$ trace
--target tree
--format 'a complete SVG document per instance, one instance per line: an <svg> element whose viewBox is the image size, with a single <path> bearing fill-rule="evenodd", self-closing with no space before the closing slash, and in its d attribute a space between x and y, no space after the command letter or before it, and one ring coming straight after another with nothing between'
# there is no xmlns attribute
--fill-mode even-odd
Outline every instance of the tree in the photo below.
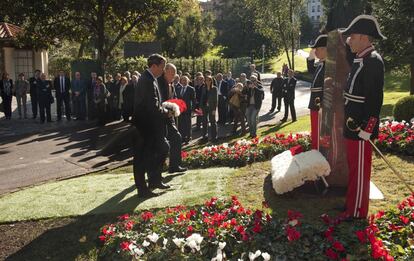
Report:
<svg viewBox="0 0 414 261"><path fill-rule="evenodd" d="M408 64L410 67L410 94L414 96L414 26L413 28L414 20L414 1L410 0L381 0L374 2L373 9L374 13L378 20L382 28L382 33L388 38L385 40L381 40L379 44L382 51L387 55L383 58L386 60L387 64L393 67L402 67Z"/></svg>
<svg viewBox="0 0 414 261"><path fill-rule="evenodd" d="M1 14L6 20L24 27L26 32L21 40L22 43L29 43L33 46L38 47L47 47L51 45L58 45L60 41L67 40L78 41L82 44L91 41L98 52L98 60L104 65L107 61L115 47L118 45L123 38L135 29L144 32L153 30L156 26L159 17L174 11L177 0L137 0L133 1L129 0L73 0L69 1L51 0L40 0L36 1L28 0L15 1L11 0L2 0L0 6Z"/></svg>
<svg viewBox="0 0 414 261"><path fill-rule="evenodd" d="M215 35L215 31L213 25L213 20L211 15L202 15L197 1L191 0L182 0L179 5L178 12L177 14L173 14L160 21L158 27L156 34L158 39L161 41L163 49L170 57L201 57L211 46Z"/></svg>
<svg viewBox="0 0 414 261"><path fill-rule="evenodd" d="M230 1L218 7L223 15L216 18L215 25L216 28L219 33L214 41L217 45L225 46L223 52L226 57L236 57L249 56L253 53L261 53L261 50L263 43L270 48L267 48L268 54L278 52L279 46L273 45L271 40L269 38L265 37L256 30L254 23L254 10L248 5L246 0L238 0L236 1Z"/></svg>
<svg viewBox="0 0 414 261"><path fill-rule="evenodd" d="M294 69L294 53L295 39L298 39L300 28L300 21L295 14L299 14L303 4L303 0L289 0L288 2L280 0L264 0L262 1L248 0L249 5L253 7L255 11L255 25L264 36L270 38L275 43L282 46L286 54L290 68ZM291 56L289 56L289 50L291 50Z"/></svg>

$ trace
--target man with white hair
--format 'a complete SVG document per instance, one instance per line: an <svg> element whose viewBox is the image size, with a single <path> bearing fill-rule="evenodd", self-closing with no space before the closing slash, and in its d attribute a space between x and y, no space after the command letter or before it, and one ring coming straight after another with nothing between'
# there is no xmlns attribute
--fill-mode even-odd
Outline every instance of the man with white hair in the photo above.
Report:
<svg viewBox="0 0 414 261"><path fill-rule="evenodd" d="M187 169L180 166L182 160L181 156L182 142L182 138L180 134L176 125L175 119L173 115L166 118L167 139L170 145L169 156L169 173L179 172L183 172L187 170ZM161 95L161 101L164 102L168 100L176 98L175 88L172 85L174 79L176 75L176 69L175 65L171 63L167 63L164 72L162 76L157 79Z"/></svg>

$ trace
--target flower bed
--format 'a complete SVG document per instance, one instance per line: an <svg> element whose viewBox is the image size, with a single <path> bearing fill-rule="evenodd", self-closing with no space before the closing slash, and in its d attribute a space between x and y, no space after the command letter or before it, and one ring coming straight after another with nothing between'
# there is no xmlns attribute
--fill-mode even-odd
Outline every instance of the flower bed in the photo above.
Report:
<svg viewBox="0 0 414 261"><path fill-rule="evenodd" d="M213 166L219 166L240 167L255 162L263 161L271 159L274 156L297 145L301 145L306 150L310 150L310 136L307 134L294 134L285 135L276 133L275 135L263 137L262 139L256 138L249 140L242 139L233 144L230 145L226 143L218 146L210 146L188 152L182 152L183 164L191 168L205 168Z"/></svg>
<svg viewBox="0 0 414 261"><path fill-rule="evenodd" d="M398 122L395 121L391 122L387 121L380 124L379 134L376 144L381 151L395 153L404 154L414 156L414 124L405 122L406 121Z"/></svg>
<svg viewBox="0 0 414 261"><path fill-rule="evenodd" d="M361 243L364 243L369 245L371 252L371 256L376 259L389 260L394 260L394 258L400 260L414 260L414 195L411 195L400 203L397 209L393 209L385 211L380 211L376 214L371 216L369 226L364 230L357 231L357 235Z"/></svg>
<svg viewBox="0 0 414 261"><path fill-rule="evenodd" d="M274 219L268 214L265 202L262 210L251 210L243 207L234 195L231 199L225 200L214 198L210 199L203 205L190 208L182 206L161 210L156 213L146 212L139 214L120 216L118 222L106 225L102 228L99 238L101 246L99 253L101 260L208 260L275 260L276 258L292 260L324 260L331 255L340 258L346 257L345 246L337 240L333 240L332 231L330 237L332 241L326 240L325 228L314 228L301 222L302 214L294 211L288 211L286 219Z"/></svg>

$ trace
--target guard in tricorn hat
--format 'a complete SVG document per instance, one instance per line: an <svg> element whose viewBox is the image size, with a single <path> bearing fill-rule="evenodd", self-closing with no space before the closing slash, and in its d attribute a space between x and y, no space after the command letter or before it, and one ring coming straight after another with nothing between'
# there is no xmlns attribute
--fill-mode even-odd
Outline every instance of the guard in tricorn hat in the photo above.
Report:
<svg viewBox="0 0 414 261"><path fill-rule="evenodd" d="M313 74L313 79L311 87L311 92L309 104L311 125L311 131L312 149L319 150L319 111L323 96L324 77L325 71L325 60L327 56L327 34L320 34L316 39L313 45L310 46L312 49L307 60L307 68L309 72ZM319 62L317 66L315 66L315 57L319 59Z"/></svg>
<svg viewBox="0 0 414 261"><path fill-rule="evenodd" d="M346 41L349 51L352 52L351 69L344 92L344 134L346 141L349 174L348 189L346 199L346 215L351 218L366 218L368 211L371 168L372 156L372 147L368 140L377 138L379 127L379 116L383 101L384 67L383 61L381 57L376 51L372 43L374 39L386 39L381 33L377 20L373 16L367 15L360 15L354 19L346 29L339 31L343 34L349 36Z"/></svg>

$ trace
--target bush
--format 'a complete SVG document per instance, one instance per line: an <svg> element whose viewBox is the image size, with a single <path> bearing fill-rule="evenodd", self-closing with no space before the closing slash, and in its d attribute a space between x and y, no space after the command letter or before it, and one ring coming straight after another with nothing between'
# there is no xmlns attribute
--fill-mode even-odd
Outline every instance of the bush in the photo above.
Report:
<svg viewBox="0 0 414 261"><path fill-rule="evenodd" d="M414 95L410 95L402 98L398 100L394 107L393 112L393 113L395 120L400 121L404 120L406 121L410 121L413 117L414 119Z"/></svg>

